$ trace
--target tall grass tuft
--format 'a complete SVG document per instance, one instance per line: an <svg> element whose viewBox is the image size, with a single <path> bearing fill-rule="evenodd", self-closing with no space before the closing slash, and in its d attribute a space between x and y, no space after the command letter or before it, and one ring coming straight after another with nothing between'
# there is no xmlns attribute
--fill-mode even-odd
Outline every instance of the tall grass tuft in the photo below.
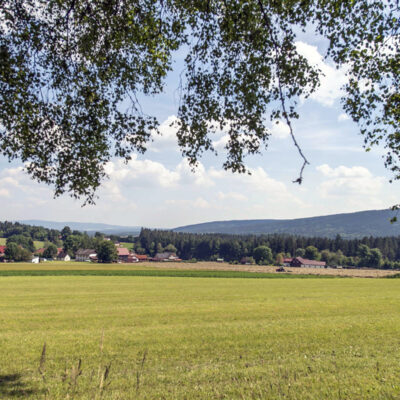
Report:
<svg viewBox="0 0 400 400"><path fill-rule="evenodd" d="M137 395L139 393L141 376L142 376L147 355L147 350L145 350L141 359L141 360L139 359L137 371L136 376L136 391Z"/></svg>
<svg viewBox="0 0 400 400"><path fill-rule="evenodd" d="M99 388L99 397L101 398L105 389L109 386L111 382L109 380L107 383L107 379L108 379L111 367L111 361L109 364L105 366L104 371L101 375L100 377Z"/></svg>

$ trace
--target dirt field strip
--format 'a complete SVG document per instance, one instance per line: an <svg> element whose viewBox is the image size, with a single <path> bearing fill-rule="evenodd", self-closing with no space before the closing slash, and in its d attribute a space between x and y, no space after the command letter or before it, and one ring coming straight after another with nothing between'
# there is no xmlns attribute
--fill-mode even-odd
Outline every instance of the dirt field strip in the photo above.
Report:
<svg viewBox="0 0 400 400"><path fill-rule="evenodd" d="M226 263L210 262L199 262L195 263L181 262L148 262L129 264L121 263L107 264L83 262L63 262L57 261L55 262L47 262L38 264L26 263L8 263L0 264L0 271L3 270L145 270L149 269L154 270L160 269L187 270L231 271L260 272L281 274L276 271L277 266L242 265L234 265ZM315 275L372 278L378 278L398 274L399 271L392 270L362 269L304 268L286 267L285 272L293 274L298 274L305 275L310 274Z"/></svg>
<svg viewBox="0 0 400 400"><path fill-rule="evenodd" d="M163 263L143 263L138 265L148 266L155 268L172 269L199 270L237 271L275 273L279 274L276 270L277 266L242 265L234 265L226 263L208 262L187 263L181 262L167 262ZM285 272L296 274L301 274L324 275L350 277L377 278L393 275L398 273L400 271L371 269L355 269L313 268L304 268L286 267Z"/></svg>

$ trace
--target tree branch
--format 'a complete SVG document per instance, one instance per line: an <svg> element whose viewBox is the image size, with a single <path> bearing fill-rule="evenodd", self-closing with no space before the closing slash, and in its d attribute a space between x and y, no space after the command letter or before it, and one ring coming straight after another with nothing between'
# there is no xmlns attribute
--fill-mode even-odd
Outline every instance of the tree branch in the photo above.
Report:
<svg viewBox="0 0 400 400"><path fill-rule="evenodd" d="M299 177L292 182L301 184L303 180L303 172L306 166L310 164L304 154L296 139L290 119L286 109L286 104L282 86L278 55L280 48L274 32L272 28L270 20L265 10L262 0L257 0L266 26L270 33L272 42L275 50L275 57L276 71L278 82L279 93L279 97L283 113L282 114L289 128L292 140L300 155L303 160L303 164L300 170Z"/></svg>

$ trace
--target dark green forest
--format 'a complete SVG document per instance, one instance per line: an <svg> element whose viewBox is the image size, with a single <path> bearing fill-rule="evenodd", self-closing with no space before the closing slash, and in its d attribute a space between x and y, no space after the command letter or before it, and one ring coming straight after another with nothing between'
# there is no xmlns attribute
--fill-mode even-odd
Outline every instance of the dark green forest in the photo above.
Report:
<svg viewBox="0 0 400 400"><path fill-rule="evenodd" d="M274 262L279 257L286 257L301 256L324 261L331 265L342 265L366 267L400 268L400 261L400 237L365 237L361 239L343 239L339 234L335 238L319 237L310 237L282 234L258 235L199 234L177 232L160 230L142 229L140 235L136 240L135 248L137 252L152 255L172 244L176 249L177 255L186 260L215 260L220 257L229 262L237 262L246 257L254 257L255 249L264 246L271 249Z"/></svg>
<svg viewBox="0 0 400 400"><path fill-rule="evenodd" d="M355 239L345 239L337 234L335 238L323 237L311 237L287 234L247 235L219 234L196 234L143 228L138 237L110 235L109 239L114 242L128 242L133 243L133 250L137 253L151 256L164 251L175 252L182 260L201 261L214 261L218 259L233 263L282 264L284 258L299 256L311 259L324 261L330 266L349 266L395 269L400 269L400 236L375 237L371 236ZM97 249L106 235L98 232L93 236L65 227L61 231L5 221L0 223L0 236L7 239L7 246L13 243L29 251L34 252L33 240L43 241L45 249L52 245L63 247L73 258L78 248L92 248Z"/></svg>

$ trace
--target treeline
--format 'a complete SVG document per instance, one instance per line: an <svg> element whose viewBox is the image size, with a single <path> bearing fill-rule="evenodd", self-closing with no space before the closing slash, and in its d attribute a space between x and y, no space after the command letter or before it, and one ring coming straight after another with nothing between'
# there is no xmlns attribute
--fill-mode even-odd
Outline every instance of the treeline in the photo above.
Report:
<svg viewBox="0 0 400 400"><path fill-rule="evenodd" d="M48 229L43 227L37 226L32 226L23 224L16 222L12 222L6 221L4 222L0 222L0 237L4 238L8 238L12 236L19 235L23 235L28 238L38 241L46 241L51 242L56 244L59 239L60 231L53 229Z"/></svg>
<svg viewBox="0 0 400 400"><path fill-rule="evenodd" d="M116 261L117 257L117 251L113 240L105 240L103 234L97 232L94 236L90 236L86 233L75 230L71 230L68 226L64 227L61 231L43 228L38 230L34 227L17 223L4 222L6 223L0 223L3 228L3 236L7 238L6 243L5 257L7 260L20 261L29 261L36 252L33 239L37 240L39 236L43 242L44 251L39 254L45 258L52 259L56 257L60 247L73 258L79 249L94 249L98 254L99 261L106 262ZM43 231L41 236L36 235L41 230Z"/></svg>
<svg viewBox="0 0 400 400"><path fill-rule="evenodd" d="M219 258L232 262L239 261L244 257L254 257L255 250L261 246L270 248L275 261L277 257L289 257L300 256L325 261L329 264L342 265L375 266L373 267L400 268L400 263L396 262L400 259L400 237L365 237L361 239L345 240L338 235L333 239L321 237L306 237L280 234L260 235L196 234L160 230L142 229L140 235L136 238L135 249L138 253L144 253L152 255L163 250L167 245L173 245L177 251L177 255L183 259L212 260Z"/></svg>

